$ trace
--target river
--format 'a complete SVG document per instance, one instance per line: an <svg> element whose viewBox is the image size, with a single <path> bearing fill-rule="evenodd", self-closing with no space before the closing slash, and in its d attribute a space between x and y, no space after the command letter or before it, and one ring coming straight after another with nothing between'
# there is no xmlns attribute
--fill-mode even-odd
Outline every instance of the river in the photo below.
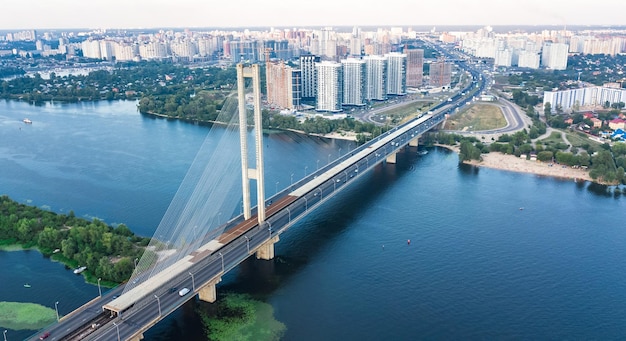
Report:
<svg viewBox="0 0 626 341"><path fill-rule="evenodd" d="M604 194L602 187L531 175L460 166L456 155L445 150L433 149L422 157L413 152L399 154L397 165L381 165L282 235L276 247L277 258L272 263L250 259L225 278L218 291L245 292L272 305L276 319L287 325L284 340L477 339L617 339L625 335L626 235L623 225L626 198ZM22 102L0 102L0 192L18 201L65 213L72 209L77 216L101 219L108 223L125 223L139 235L152 235L207 134L208 127L141 116L132 102L111 102L43 105L38 108ZM0 286L0 301L30 301L53 307L56 300L63 315L97 294L97 288L86 284L58 263L48 262L34 251L26 252L0 252L0 268L13 269ZM268 195L302 176L352 147L352 143L284 133L265 135ZM191 303L146 333L147 340L201 339L200 326ZM28 281L37 290L36 278L48 278L52 289L32 295L13 295ZM21 339L33 331L8 331L8 340ZM21 121L27 117L34 122L29 126ZM16 264L33 271L20 271Z"/></svg>

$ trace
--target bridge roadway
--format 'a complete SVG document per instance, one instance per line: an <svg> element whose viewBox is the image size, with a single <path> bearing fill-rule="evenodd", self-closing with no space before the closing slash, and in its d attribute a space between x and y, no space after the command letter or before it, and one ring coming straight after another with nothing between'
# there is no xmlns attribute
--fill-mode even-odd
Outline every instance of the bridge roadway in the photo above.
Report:
<svg viewBox="0 0 626 341"><path fill-rule="evenodd" d="M176 263L162 275L144 281L122 296L123 287L112 290L66 316L58 323L33 336L33 340L46 331L50 332L49 340L101 340L132 339L138 336L200 292L205 285L219 281L220 277L239 264L267 242L276 241L278 236L303 217L344 188L352 181L400 150L412 140L442 121L445 115L466 104L484 89L484 83L476 71L471 71L475 81L462 90L469 95L452 97L454 101L438 105L433 112L412 120L372 140L316 171L267 200L267 219L263 225L256 224L256 215L245 221L240 216L226 223L226 232L218 237L206 237L203 245L195 252ZM177 292L182 288L189 288L192 292L182 297ZM470 91L475 85L476 91ZM95 322L96 328L91 327Z"/></svg>

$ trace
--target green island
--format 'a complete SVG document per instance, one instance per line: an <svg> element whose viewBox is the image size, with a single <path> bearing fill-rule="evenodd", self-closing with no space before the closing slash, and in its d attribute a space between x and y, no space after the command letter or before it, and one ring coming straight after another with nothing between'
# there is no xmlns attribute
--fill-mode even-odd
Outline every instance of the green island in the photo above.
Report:
<svg viewBox="0 0 626 341"><path fill-rule="evenodd" d="M150 238L136 236L125 225L121 224L115 227L109 226L96 219L91 221L75 217L72 212L66 215L53 213L39 208L17 203L4 194L0 199L0 251L15 251L27 249L35 249L51 259L62 263L72 268L82 265L87 267L83 274L88 282L96 283L98 278L102 278L101 285L106 286L114 286L127 280L132 273L134 266L134 259L140 257L145 251ZM285 325L274 319L272 306L242 294L224 294L216 304L200 304L198 310L207 335L212 340L279 340L285 329ZM0 327L16 330L38 330L56 321L55 310L35 303L13 302L0 302Z"/></svg>
<svg viewBox="0 0 626 341"><path fill-rule="evenodd" d="M209 340L218 341L235 340L248 341L264 341L279 340L286 330L286 326L274 318L272 306L268 304L254 299L247 294L225 293L215 304L200 303L196 309L200 316L205 329L205 333Z"/></svg>
<svg viewBox="0 0 626 341"><path fill-rule="evenodd" d="M16 330L38 330L56 321L56 314L55 310L35 303L11 302L0 302L0 327Z"/></svg>
<svg viewBox="0 0 626 341"><path fill-rule="evenodd" d="M122 224L115 227L107 225L98 219L91 221L75 217L72 211L66 215L48 211L18 203L5 196L0 196L0 250L38 249L42 254L71 268L84 266L88 267L83 273L87 281L91 283L96 283L98 278L102 278L101 285L112 287L128 279L134 269L134 259L143 255L150 238L136 236L128 227Z"/></svg>

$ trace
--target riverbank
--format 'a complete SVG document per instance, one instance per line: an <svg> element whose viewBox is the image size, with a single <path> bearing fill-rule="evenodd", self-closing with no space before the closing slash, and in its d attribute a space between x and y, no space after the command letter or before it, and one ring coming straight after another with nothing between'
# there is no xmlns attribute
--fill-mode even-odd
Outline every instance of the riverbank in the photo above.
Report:
<svg viewBox="0 0 626 341"><path fill-rule="evenodd" d="M35 245L24 245L17 243L13 240L0 240L0 251L8 252L25 251L36 251L46 258L53 262L57 262L62 264L69 269L74 269L80 266L76 261L64 257L61 253L55 253L48 255ZM90 271L84 271L80 274L84 279L87 284L97 285L98 281L98 277ZM113 288L119 285L121 283L105 280L100 280L100 286L108 288Z"/></svg>
<svg viewBox="0 0 626 341"><path fill-rule="evenodd" d="M283 130L293 132L295 133L305 135L321 137L332 139L338 139L352 141L357 141L357 133L350 131L333 132L326 134L310 133L306 133L305 131L294 129L285 129Z"/></svg>
<svg viewBox="0 0 626 341"><path fill-rule="evenodd" d="M482 159L481 161L474 160L464 161L464 163L476 166L516 172L527 173L543 176L547 176L566 179L572 179L576 181L584 181L597 182L589 176L588 170L572 168L568 166L538 161L532 161L511 155L493 152L481 155ZM459 154L459 148L455 146L444 145L438 144L437 146L449 149Z"/></svg>

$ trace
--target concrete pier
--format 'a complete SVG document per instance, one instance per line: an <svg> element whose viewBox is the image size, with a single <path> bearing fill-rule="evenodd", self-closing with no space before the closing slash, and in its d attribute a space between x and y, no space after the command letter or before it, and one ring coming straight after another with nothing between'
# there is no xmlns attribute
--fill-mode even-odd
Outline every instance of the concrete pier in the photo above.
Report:
<svg viewBox="0 0 626 341"><path fill-rule="evenodd" d="M221 277L216 277L205 284L198 292L199 299L206 302L211 303L215 302L217 298L216 285L217 283L221 282Z"/></svg>
<svg viewBox="0 0 626 341"><path fill-rule="evenodd" d="M396 154L398 153L394 153L387 156L386 161L389 164L396 164Z"/></svg>
<svg viewBox="0 0 626 341"><path fill-rule="evenodd" d="M256 252L256 258L258 259L269 260L273 259L275 255L274 250L274 244L278 242L280 240L279 236L275 236L269 240L265 243L259 246Z"/></svg>
<svg viewBox="0 0 626 341"><path fill-rule="evenodd" d="M414 139L410 140L408 145L410 146L408 147L418 147L418 143L419 137L415 137Z"/></svg>

